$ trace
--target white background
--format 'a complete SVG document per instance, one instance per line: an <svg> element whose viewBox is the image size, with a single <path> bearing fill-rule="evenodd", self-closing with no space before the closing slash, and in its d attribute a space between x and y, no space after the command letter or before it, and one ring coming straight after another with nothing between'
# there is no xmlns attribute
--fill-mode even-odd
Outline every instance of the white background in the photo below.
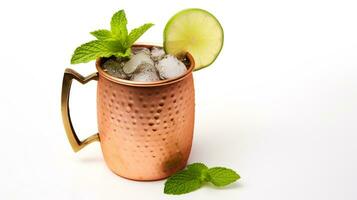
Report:
<svg viewBox="0 0 357 200"><path fill-rule="evenodd" d="M296 1L276 0L224 1L214 0L119 1L85 1L63 0L59 1L21 0L13 0L0 2L0 56L1 60L0 95L0 199L156 199L233 199L330 200L334 199L357 200L356 182L357 174L357 7L355 1L337 0L304 0ZM225 32L225 44L220 56L212 66L194 73L196 92L196 124L193 148L189 162L203 162L210 166L225 166L235 169L243 178L225 189L217 189L209 185L195 192L180 196L163 195L163 181L151 182L135 182L118 177L109 171L103 161L99 144L95 143L76 154L72 152L64 131L60 114L60 91L63 72L66 67L71 67L85 75L95 72L94 63L72 66L69 63L72 52L79 45L92 39L88 32L101 28L108 28L111 15L119 9L126 9L130 29L150 21L157 24L141 38L142 42L162 42L162 31L168 19L179 10L191 7L199 7L210 11L220 20ZM96 132L95 82L82 86L75 83L72 91L71 102L74 124L82 138Z"/></svg>

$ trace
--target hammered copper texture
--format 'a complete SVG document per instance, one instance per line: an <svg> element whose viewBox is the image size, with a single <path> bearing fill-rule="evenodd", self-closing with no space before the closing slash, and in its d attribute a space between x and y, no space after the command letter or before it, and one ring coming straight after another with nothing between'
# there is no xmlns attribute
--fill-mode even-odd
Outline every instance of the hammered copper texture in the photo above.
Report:
<svg viewBox="0 0 357 200"><path fill-rule="evenodd" d="M105 161L111 170L115 173L126 178L136 180L156 180L165 178L169 176L173 173L185 167L191 150L194 124L194 87L192 73L179 81L168 84L148 87L138 87L117 83L99 75L97 94L97 114L100 140Z"/></svg>

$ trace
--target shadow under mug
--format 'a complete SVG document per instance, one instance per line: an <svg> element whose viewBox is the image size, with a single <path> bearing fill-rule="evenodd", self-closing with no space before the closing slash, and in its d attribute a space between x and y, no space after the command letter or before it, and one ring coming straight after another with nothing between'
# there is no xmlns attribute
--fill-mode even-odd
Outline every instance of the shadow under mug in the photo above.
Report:
<svg viewBox="0 0 357 200"><path fill-rule="evenodd" d="M103 59L97 59L96 64L97 72L86 77L82 76L71 69L66 69L63 78L61 104L62 116L65 130L69 141L75 153L93 141L100 141L103 157L108 167L117 175L134 180L157 180L165 178L185 167L191 150L193 136L195 104L194 86L192 73L194 66L194 61L191 55L186 54L190 64L186 73L178 78L154 82L134 82L113 77L106 73L101 66ZM97 118L99 133L93 135L82 141L77 136L72 125L69 109L69 98L71 85L73 78L83 84L93 80L97 80ZM139 47L153 47L149 45L135 45Z"/></svg>

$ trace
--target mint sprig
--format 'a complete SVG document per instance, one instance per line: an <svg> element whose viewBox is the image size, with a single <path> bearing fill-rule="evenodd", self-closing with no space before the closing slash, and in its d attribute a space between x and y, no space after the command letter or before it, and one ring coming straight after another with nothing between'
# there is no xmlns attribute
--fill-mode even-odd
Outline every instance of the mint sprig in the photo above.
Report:
<svg viewBox="0 0 357 200"><path fill-rule="evenodd" d="M183 170L176 173L167 179L165 183L164 192L166 194L171 194L176 195L188 193L198 189L206 182L211 182L214 186L222 187L232 183L239 179L241 177L233 170L228 168L222 167L217 167L209 168L205 165L201 163L194 163L187 166L187 168Z"/></svg>
<svg viewBox="0 0 357 200"><path fill-rule="evenodd" d="M113 15L111 21L111 30L102 29L91 32L91 34L98 39L84 44L78 47L74 52L71 59L71 64L75 64L84 63L94 60L99 57L108 57L112 56L124 58L129 58L131 54L131 47L137 39L139 39L149 28L153 26L151 22L134 29L128 34L127 25L127 21L126 16L124 10L120 10Z"/></svg>

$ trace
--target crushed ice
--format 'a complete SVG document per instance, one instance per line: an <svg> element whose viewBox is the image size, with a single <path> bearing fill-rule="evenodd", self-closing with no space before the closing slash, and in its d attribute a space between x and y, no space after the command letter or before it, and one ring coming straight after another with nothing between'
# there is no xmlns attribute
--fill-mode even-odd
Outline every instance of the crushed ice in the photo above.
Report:
<svg viewBox="0 0 357 200"><path fill-rule="evenodd" d="M117 78L135 81L142 82L152 82L166 79L170 79L178 77L184 74L187 70L186 65L182 61L171 55L166 55L163 48L153 47L151 50L147 48L143 47L133 47L132 50L133 54L130 59L126 62L116 58L111 58L106 61L103 65L103 67L107 73Z"/></svg>

